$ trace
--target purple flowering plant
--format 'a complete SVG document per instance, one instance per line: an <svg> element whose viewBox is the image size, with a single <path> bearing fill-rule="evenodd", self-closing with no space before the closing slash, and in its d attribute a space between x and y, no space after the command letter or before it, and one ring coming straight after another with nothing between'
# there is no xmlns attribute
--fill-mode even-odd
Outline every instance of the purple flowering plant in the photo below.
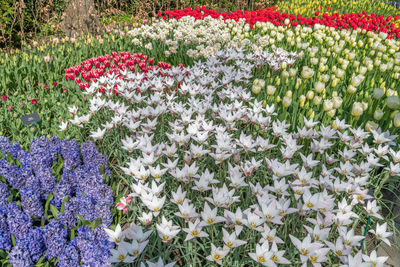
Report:
<svg viewBox="0 0 400 267"><path fill-rule="evenodd" d="M5 137L0 136L0 265L5 266L11 265L16 266L110 266L107 260L114 245L108 238L102 227L109 227L113 220L111 208L114 202L111 188L107 184L111 176L108 166L107 158L99 153L92 142L83 143L80 147L74 140L61 140L56 136L49 138L42 137L31 140L30 151L23 150L18 143L13 144Z"/></svg>

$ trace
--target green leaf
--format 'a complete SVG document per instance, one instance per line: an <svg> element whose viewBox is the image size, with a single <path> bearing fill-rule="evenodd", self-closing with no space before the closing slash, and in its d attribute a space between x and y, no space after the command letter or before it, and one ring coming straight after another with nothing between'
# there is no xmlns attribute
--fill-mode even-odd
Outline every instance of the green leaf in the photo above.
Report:
<svg viewBox="0 0 400 267"><path fill-rule="evenodd" d="M11 238L13 246L17 245L16 244L16 241L14 236L15 235L11 234Z"/></svg>
<svg viewBox="0 0 400 267"><path fill-rule="evenodd" d="M54 205L50 204L50 209L55 219L57 220L57 215L59 211L57 209Z"/></svg>
<svg viewBox="0 0 400 267"><path fill-rule="evenodd" d="M71 232L70 236L71 240L73 240L75 236L75 229L72 229Z"/></svg>
<svg viewBox="0 0 400 267"><path fill-rule="evenodd" d="M61 207L60 212L64 214L64 205L69 199L69 197L67 196L65 196L62 203Z"/></svg>
<svg viewBox="0 0 400 267"><path fill-rule="evenodd" d="M0 251L0 258L3 259L7 258L8 255L5 251L1 250Z"/></svg>
<svg viewBox="0 0 400 267"><path fill-rule="evenodd" d="M22 164L18 161L20 160L16 160L16 166L21 169L22 169Z"/></svg>
<svg viewBox="0 0 400 267"><path fill-rule="evenodd" d="M50 193L47 198L45 205L45 216L47 220L47 214L49 207L50 202L53 198L53 194L51 193Z"/></svg>

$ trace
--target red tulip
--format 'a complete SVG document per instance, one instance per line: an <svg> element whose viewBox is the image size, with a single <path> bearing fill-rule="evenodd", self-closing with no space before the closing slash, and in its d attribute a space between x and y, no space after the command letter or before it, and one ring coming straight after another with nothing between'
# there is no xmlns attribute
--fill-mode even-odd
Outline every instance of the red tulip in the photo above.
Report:
<svg viewBox="0 0 400 267"><path fill-rule="evenodd" d="M6 101L7 100L7 96L6 95L2 95L1 99L3 100L1 101Z"/></svg>
<svg viewBox="0 0 400 267"><path fill-rule="evenodd" d="M31 102L31 104L35 105L39 102L35 99L32 99Z"/></svg>
<svg viewBox="0 0 400 267"><path fill-rule="evenodd" d="M52 86L57 86L58 83L55 81L54 80L52 84L54 85Z"/></svg>
<svg viewBox="0 0 400 267"><path fill-rule="evenodd" d="M49 90L49 86L47 84L46 86L45 84L44 89Z"/></svg>

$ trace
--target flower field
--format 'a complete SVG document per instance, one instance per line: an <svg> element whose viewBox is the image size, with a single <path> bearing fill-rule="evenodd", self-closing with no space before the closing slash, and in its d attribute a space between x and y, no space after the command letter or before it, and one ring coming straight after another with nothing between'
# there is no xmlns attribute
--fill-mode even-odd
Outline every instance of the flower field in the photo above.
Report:
<svg viewBox="0 0 400 267"><path fill-rule="evenodd" d="M396 4L353 0L349 7L343 0L317 1L289 0L272 7L253 11L220 12L203 7L164 11L132 28L109 29L98 35L73 38L54 38L0 55L0 83L0 263L4 266L195 266L384 266L390 258L379 254L378 248L383 245L398 247L399 225L400 200L386 198L385 193L400 194L400 79L400 18ZM27 124L22 117L34 113Z"/></svg>

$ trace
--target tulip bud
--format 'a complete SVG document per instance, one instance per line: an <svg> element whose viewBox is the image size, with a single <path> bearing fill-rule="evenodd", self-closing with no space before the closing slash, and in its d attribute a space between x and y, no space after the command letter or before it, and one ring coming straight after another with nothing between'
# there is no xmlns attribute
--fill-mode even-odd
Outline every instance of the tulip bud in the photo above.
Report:
<svg viewBox="0 0 400 267"><path fill-rule="evenodd" d="M397 96L397 92L391 89L389 89L386 91L386 95L387 97L392 96Z"/></svg>
<svg viewBox="0 0 400 267"><path fill-rule="evenodd" d="M336 109L332 109L328 111L327 114L330 118L334 117L336 112Z"/></svg>
<svg viewBox="0 0 400 267"><path fill-rule="evenodd" d="M257 85L253 85L252 88L252 92L256 95L258 95L260 93L261 89L261 87Z"/></svg>
<svg viewBox="0 0 400 267"><path fill-rule="evenodd" d="M375 109L374 115L374 119L378 121L381 120L382 116L383 118L384 112L382 110L378 109L376 111Z"/></svg>
<svg viewBox="0 0 400 267"><path fill-rule="evenodd" d="M285 96L292 97L292 91L290 90L288 90L285 95Z"/></svg>
<svg viewBox="0 0 400 267"><path fill-rule="evenodd" d="M288 96L285 96L283 99L283 106L286 108L290 106L292 102L292 98Z"/></svg>
<svg viewBox="0 0 400 267"><path fill-rule="evenodd" d="M313 99L313 104L317 106L318 105L320 104L322 100L321 96L315 96Z"/></svg>
<svg viewBox="0 0 400 267"><path fill-rule="evenodd" d="M366 111L368 108L368 103L364 102L360 103L362 104L363 110L364 111Z"/></svg>
<svg viewBox="0 0 400 267"><path fill-rule="evenodd" d="M373 92L373 95L374 99L378 100L379 99L384 95L384 90L379 88L375 88Z"/></svg>
<svg viewBox="0 0 400 267"><path fill-rule="evenodd" d="M389 108L393 110L397 109L399 106L399 97L397 96L389 96L387 99L387 103L386 103Z"/></svg>
<svg viewBox="0 0 400 267"><path fill-rule="evenodd" d="M302 106L303 107L306 100L306 97L303 95L302 94L299 98L300 106Z"/></svg>
<svg viewBox="0 0 400 267"><path fill-rule="evenodd" d="M332 84L331 85L332 87L336 87L339 80L335 78L335 79L332 80Z"/></svg>
<svg viewBox="0 0 400 267"><path fill-rule="evenodd" d="M400 127L400 113L397 113L394 117L393 122L395 127Z"/></svg>
<svg viewBox="0 0 400 267"><path fill-rule="evenodd" d="M390 119L392 119L393 120L396 114L398 114L400 111L397 110L393 111L390 115Z"/></svg>
<svg viewBox="0 0 400 267"><path fill-rule="evenodd" d="M361 103L357 102L355 102L352 107L351 115L355 117L358 117L362 115L363 113L363 108Z"/></svg>
<svg viewBox="0 0 400 267"><path fill-rule="evenodd" d="M319 94L324 90L325 86L325 84L319 81L317 83L316 81L314 88L315 92L319 93Z"/></svg>
<svg viewBox="0 0 400 267"><path fill-rule="evenodd" d="M306 96L308 100L312 100L314 97L314 92L310 90L309 90L306 95Z"/></svg>
<svg viewBox="0 0 400 267"><path fill-rule="evenodd" d="M276 103L279 103L281 100L280 96L277 96L276 99Z"/></svg>
<svg viewBox="0 0 400 267"><path fill-rule="evenodd" d="M274 95L275 91L276 91L276 87L271 85L268 85L267 88L267 94L271 96Z"/></svg>
<svg viewBox="0 0 400 267"><path fill-rule="evenodd" d="M265 84L265 80L262 79L258 79L258 85L262 88L264 88Z"/></svg>
<svg viewBox="0 0 400 267"><path fill-rule="evenodd" d="M371 132L377 130L379 126L378 125L378 124L372 121L369 121L367 122L365 127L366 131Z"/></svg>
<svg viewBox="0 0 400 267"><path fill-rule="evenodd" d="M289 72L290 77L292 77L296 76L297 72L297 70L293 68L291 68L290 67Z"/></svg>
<svg viewBox="0 0 400 267"><path fill-rule="evenodd" d="M353 87L355 86L349 85L347 89L347 93L350 94L354 94L356 92L357 88Z"/></svg>
<svg viewBox="0 0 400 267"><path fill-rule="evenodd" d="M327 112L333 109L333 102L330 100L324 100L323 105L323 109L326 113Z"/></svg>
<svg viewBox="0 0 400 267"><path fill-rule="evenodd" d="M267 104L266 100L264 100L262 104L263 108L265 108Z"/></svg>

